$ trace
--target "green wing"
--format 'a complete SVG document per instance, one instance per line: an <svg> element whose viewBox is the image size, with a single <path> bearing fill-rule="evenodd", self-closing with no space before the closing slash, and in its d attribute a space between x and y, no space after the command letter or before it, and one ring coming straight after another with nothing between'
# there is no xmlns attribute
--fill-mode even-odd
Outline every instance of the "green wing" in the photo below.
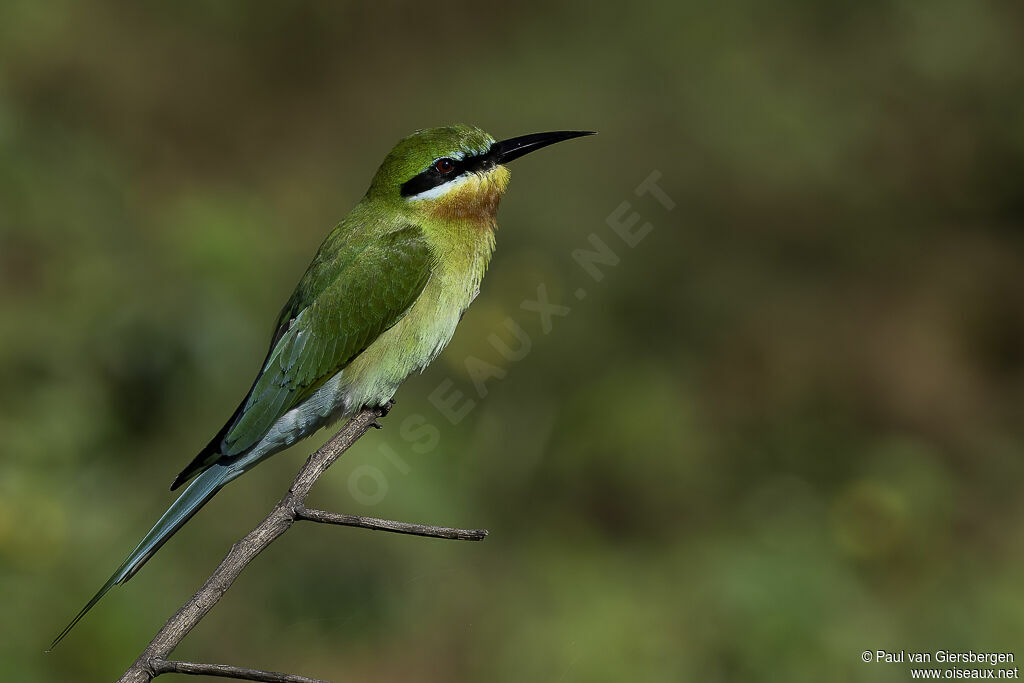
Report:
<svg viewBox="0 0 1024 683"><path fill-rule="evenodd" d="M382 333L398 322L418 297L430 276L432 261L431 253L420 228L408 226L375 239L343 238L332 234L321 249L283 310L265 362L248 395L222 430L175 480L172 490L223 456L236 456L253 447L286 412L300 403L365 349Z"/></svg>

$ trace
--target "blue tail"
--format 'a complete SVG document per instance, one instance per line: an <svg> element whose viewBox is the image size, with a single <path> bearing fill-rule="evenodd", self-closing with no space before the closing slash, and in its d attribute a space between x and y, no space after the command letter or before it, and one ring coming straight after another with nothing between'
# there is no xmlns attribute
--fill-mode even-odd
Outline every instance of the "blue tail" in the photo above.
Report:
<svg viewBox="0 0 1024 683"><path fill-rule="evenodd" d="M207 502L216 494L219 489L242 472L236 467L214 464L194 480L179 496L145 537L96 594L61 633L55 638L49 649L54 648L100 599L114 586L128 581L159 548L175 533Z"/></svg>

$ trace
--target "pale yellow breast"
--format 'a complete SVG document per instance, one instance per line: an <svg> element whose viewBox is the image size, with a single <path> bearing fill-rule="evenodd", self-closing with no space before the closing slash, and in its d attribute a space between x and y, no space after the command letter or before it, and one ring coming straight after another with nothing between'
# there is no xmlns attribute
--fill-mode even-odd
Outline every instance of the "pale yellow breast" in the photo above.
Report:
<svg viewBox="0 0 1024 683"><path fill-rule="evenodd" d="M464 225L463 230L472 230L474 239L461 240L456 246L449 242L446 246L450 251L439 258L423 291L401 320L381 335L343 370L339 390L345 393L346 402L355 410L364 405L382 404L391 399L400 384L411 374L425 367L441 352L451 339L464 312L476 296L494 246L493 224L486 228Z"/></svg>

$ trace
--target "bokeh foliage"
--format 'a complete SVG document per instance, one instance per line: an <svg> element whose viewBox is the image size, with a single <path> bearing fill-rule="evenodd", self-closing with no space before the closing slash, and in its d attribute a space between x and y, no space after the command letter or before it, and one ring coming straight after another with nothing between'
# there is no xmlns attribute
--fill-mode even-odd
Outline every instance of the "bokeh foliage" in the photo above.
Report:
<svg viewBox="0 0 1024 683"><path fill-rule="evenodd" d="M502 137L561 127L601 131L515 163L492 272L443 359L405 386L384 431L368 435L317 487L315 503L339 511L492 529L483 544L460 544L300 525L258 560L177 653L181 657L286 670L343 681L908 680L906 667L861 664L863 649L1012 649L1024 643L1024 276L1024 7L1000 2L562 3L94 2L8 0L0 6L0 571L2 678L22 682L111 680L283 490L311 443L276 457L224 491L127 586L112 593L54 654L41 651L172 499L164 487L230 413L263 355L273 319L326 230L356 202L392 141L416 128L465 120ZM486 338L517 319L534 342L459 425L450 425L427 397L445 379L472 396L467 356L502 364ZM570 256L594 234L614 246L622 261L595 285ZM605 222L623 200L655 227L635 249L625 248ZM537 316L519 307L543 283L552 301L573 307L544 334ZM387 494L374 506L352 499L353 472L368 465L385 475ZM398 427L415 414L441 430L436 448L416 451ZM655 169L677 206L672 212L632 190Z"/></svg>

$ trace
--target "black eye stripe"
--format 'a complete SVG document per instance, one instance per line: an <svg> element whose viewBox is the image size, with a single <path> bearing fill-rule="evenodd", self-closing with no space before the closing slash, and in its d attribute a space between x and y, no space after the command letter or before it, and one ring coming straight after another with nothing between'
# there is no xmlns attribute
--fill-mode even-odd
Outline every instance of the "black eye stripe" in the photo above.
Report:
<svg viewBox="0 0 1024 683"><path fill-rule="evenodd" d="M446 173L439 172L436 167L438 159L433 161L427 169L402 184L400 189L402 197L409 197L420 193L454 180L465 173L478 171L493 165L493 158L490 152L460 159L450 158L454 165L454 169Z"/></svg>

